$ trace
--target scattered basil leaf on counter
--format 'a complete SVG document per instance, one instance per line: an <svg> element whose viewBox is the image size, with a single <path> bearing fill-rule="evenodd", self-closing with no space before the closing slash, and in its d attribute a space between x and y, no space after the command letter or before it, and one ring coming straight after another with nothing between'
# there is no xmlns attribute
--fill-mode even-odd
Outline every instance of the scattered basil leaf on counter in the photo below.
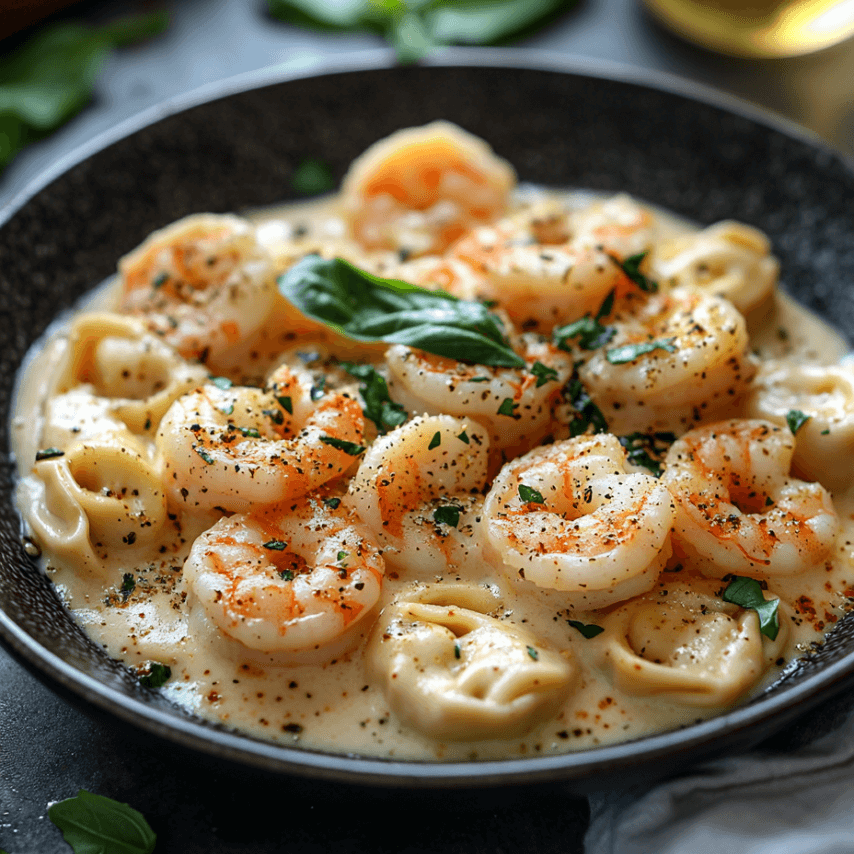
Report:
<svg viewBox="0 0 854 854"><path fill-rule="evenodd" d="M522 501L528 503L544 504L545 500L542 494L537 490L524 484L519 484L518 489L518 493Z"/></svg>
<svg viewBox="0 0 854 854"><path fill-rule="evenodd" d="M585 624L580 621L567 619L567 623L582 634L587 639L593 638L604 631L603 627L593 624Z"/></svg>
<svg viewBox="0 0 854 854"><path fill-rule="evenodd" d="M746 577L736 576L724 590L722 598L726 601L757 612L760 624L760 632L773 640L777 637L779 630L779 617L778 613L779 599L766 600L759 582L755 579Z"/></svg>
<svg viewBox="0 0 854 854"><path fill-rule="evenodd" d="M91 98L97 76L111 50L161 33L168 25L168 14L161 12L122 19L105 26L94 28L71 22L62 22L41 29L20 47L0 58L0 172L21 149L51 133L83 109Z"/></svg>
<svg viewBox="0 0 854 854"><path fill-rule="evenodd" d="M77 796L49 805L48 818L62 833L66 841L76 854L153 854L157 837L141 813L126 804L80 789Z"/></svg>
<svg viewBox="0 0 854 854"><path fill-rule="evenodd" d="M304 196L318 195L329 192L335 189L336 183L329 166L317 158L305 158L297 167L291 177L291 185L295 192Z"/></svg>
<svg viewBox="0 0 854 854"><path fill-rule="evenodd" d="M335 0L268 0L268 10L272 16L285 22L316 29L349 32L374 32L383 36L396 50L400 62L416 62L433 48L454 44L476 45L497 44L529 33L576 5L577 0Z"/></svg>
<svg viewBox="0 0 854 854"><path fill-rule="evenodd" d="M347 454L355 457L363 453L367 447L352 442L334 437L324 435L319 437L320 441L342 451Z"/></svg>
<svg viewBox="0 0 854 854"><path fill-rule="evenodd" d="M658 284L641 272L640 266L648 253L645 251L620 260L616 255L608 255L611 259L622 271L627 277L643 291L653 293L658 290Z"/></svg>
<svg viewBox="0 0 854 854"><path fill-rule="evenodd" d="M168 681L171 676L171 668L167 665L157 662L150 662L145 670L138 673L137 677L140 684L146 687L154 689L162 687Z"/></svg>
<svg viewBox="0 0 854 854"><path fill-rule="evenodd" d="M386 380L371 365L343 362L339 366L349 374L361 380L360 390L364 403L363 411L366 417L372 421L380 432L386 432L404 423L409 415L402 405L391 399Z"/></svg>
<svg viewBox="0 0 854 854"><path fill-rule="evenodd" d="M628 363L656 350L664 350L671 353L677 349L672 339L661 339L661 340L622 345L606 350L605 356L608 362L615 365Z"/></svg>
<svg viewBox="0 0 854 854"><path fill-rule="evenodd" d="M792 434L796 434L798 430L812 417L799 410L788 410L786 417L787 424Z"/></svg>
<svg viewBox="0 0 854 854"><path fill-rule="evenodd" d="M278 286L282 295L308 316L329 325L345 336L361 341L395 343L411 346L439 356L493 366L524 368L527 363L512 350L505 338L500 320L479 302L462 300L440 291L432 291L404 282L375 276L357 268L340 258L329 259L309 254L278 278Z"/></svg>
<svg viewBox="0 0 854 854"><path fill-rule="evenodd" d="M461 508L454 505L448 505L435 508L433 518L436 523L443 524L456 528L459 523L461 512Z"/></svg>

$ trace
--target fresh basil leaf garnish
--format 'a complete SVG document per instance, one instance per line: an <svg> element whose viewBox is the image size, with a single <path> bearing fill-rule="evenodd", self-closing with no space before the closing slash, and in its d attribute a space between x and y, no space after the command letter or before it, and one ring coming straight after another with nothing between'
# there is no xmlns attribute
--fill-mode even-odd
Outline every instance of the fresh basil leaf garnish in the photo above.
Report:
<svg viewBox="0 0 854 854"><path fill-rule="evenodd" d="M811 416L799 410L793 410L788 411L786 415L786 422L792 434L795 435L798 431L811 417Z"/></svg>
<svg viewBox="0 0 854 854"><path fill-rule="evenodd" d="M329 192L335 188L336 182L328 165L318 158L304 158L291 176L291 184L295 192L304 196L318 195Z"/></svg>
<svg viewBox="0 0 854 854"><path fill-rule="evenodd" d="M66 841L76 854L153 854L157 837L141 813L125 804L81 789L75 797L51 804L48 810L48 818L62 833Z"/></svg>
<svg viewBox="0 0 854 854"><path fill-rule="evenodd" d="M308 316L330 326L343 335L361 341L396 343L418 348L434 355L491 366L522 368L527 364L507 343L500 320L479 302L462 300L440 291L432 291L401 281L378 277L357 268L340 258L329 259L309 254L277 279L280 293Z"/></svg>
<svg viewBox="0 0 854 854"><path fill-rule="evenodd" d="M433 518L436 523L443 524L456 528L458 526L462 510L459 506L454 505L438 506L433 513Z"/></svg>
<svg viewBox="0 0 854 854"><path fill-rule="evenodd" d="M334 437L324 435L319 437L320 441L325 443L352 456L358 456L366 450L366 446L361 445Z"/></svg>
<svg viewBox="0 0 854 854"><path fill-rule="evenodd" d="M739 576L735 576L723 593L723 600L747 609L752 609L756 611L759 618L760 632L772 640L776 639L780 628L778 611L779 605L779 599L766 600L760 584L756 579Z"/></svg>
<svg viewBox="0 0 854 854"><path fill-rule="evenodd" d="M156 689L161 687L168 681L171 676L171 669L169 666L156 661L149 662L144 670L137 675L139 683L145 687Z"/></svg>
<svg viewBox="0 0 854 854"><path fill-rule="evenodd" d="M522 501L528 503L544 504L545 500L542 494L537 490L524 484L519 484L518 489L518 493Z"/></svg>
<svg viewBox="0 0 854 854"><path fill-rule="evenodd" d="M604 631L603 627L593 624L585 624L580 621L567 619L567 623L582 634L582 636L588 639L593 638Z"/></svg>
<svg viewBox="0 0 854 854"><path fill-rule="evenodd" d="M530 369L531 374L537 378L536 387L539 388L551 381L556 381L558 378L558 372L554 369L549 367L536 360Z"/></svg>
<svg viewBox="0 0 854 854"><path fill-rule="evenodd" d="M641 356L657 350L664 350L671 353L677 350L672 338L623 345L608 349L605 354L607 361L612 364L623 364L631 362L637 359Z"/></svg>
<svg viewBox="0 0 854 854"><path fill-rule="evenodd" d="M648 253L645 251L628 257L623 260L612 254L608 254L613 263L617 265L627 277L643 291L647 292L654 293L658 290L658 284L640 271L640 266Z"/></svg>
<svg viewBox="0 0 854 854"><path fill-rule="evenodd" d="M379 431L384 433L404 423L409 415L402 405L391 399L386 380L371 365L343 362L339 366L352 376L362 380L359 391L364 401L363 411L366 417L373 421Z"/></svg>

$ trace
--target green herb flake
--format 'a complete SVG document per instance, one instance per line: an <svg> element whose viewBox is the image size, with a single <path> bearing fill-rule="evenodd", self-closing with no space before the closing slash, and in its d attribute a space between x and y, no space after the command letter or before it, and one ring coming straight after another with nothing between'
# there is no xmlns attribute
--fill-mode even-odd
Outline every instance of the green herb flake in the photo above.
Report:
<svg viewBox="0 0 854 854"><path fill-rule="evenodd" d="M604 631L603 627L593 624L586 624L580 621L567 619L567 623L572 627L581 633L583 637L590 639L598 635Z"/></svg>
<svg viewBox="0 0 854 854"><path fill-rule="evenodd" d="M280 426L284 424L284 417L281 410L266 409L262 409L262 414L269 418L273 423Z"/></svg>
<svg viewBox="0 0 854 854"><path fill-rule="evenodd" d="M454 505L438 506L433 513L433 518L435 523L447 525L451 527L457 528L459 523L462 508Z"/></svg>
<svg viewBox="0 0 854 854"><path fill-rule="evenodd" d="M831 429L827 428L823 430L822 430L820 434L821 435L828 435L830 434L830 430Z"/></svg>
<svg viewBox="0 0 854 854"><path fill-rule="evenodd" d="M348 557L348 552L344 551L339 551L337 554L337 561L340 562L344 560Z"/></svg>
<svg viewBox="0 0 854 854"><path fill-rule="evenodd" d="M519 404L515 403L512 398L505 398L500 405L497 411L497 414L511 417L514 417L514 412L519 406Z"/></svg>
<svg viewBox="0 0 854 854"><path fill-rule="evenodd" d="M310 399L313 401L317 401L325 394L326 378L325 376L320 376L310 390Z"/></svg>
<svg viewBox="0 0 854 854"><path fill-rule="evenodd" d="M564 326L555 328L552 334L555 345L560 349L569 351L569 339L577 339L579 348L586 350L592 350L604 346L611 341L616 334L616 328L602 325L597 318L586 315L578 320Z"/></svg>
<svg viewBox="0 0 854 854"><path fill-rule="evenodd" d="M341 503L341 498L336 497L323 498L323 503L328 507L333 510L338 508Z"/></svg>
<svg viewBox="0 0 854 854"><path fill-rule="evenodd" d="M592 400L576 373L564 389L564 394L577 413L569 423L570 435L574 437L585 433L592 427L594 433L608 432L607 424L601 411Z"/></svg>
<svg viewBox="0 0 854 854"><path fill-rule="evenodd" d="M220 408L221 412L226 415L232 415L234 411L234 404L230 403L229 405Z"/></svg>
<svg viewBox="0 0 854 854"><path fill-rule="evenodd" d="M481 383L488 382L490 378L486 376L478 376L468 379L469 382L477 383Z"/></svg>
<svg viewBox="0 0 854 854"><path fill-rule="evenodd" d="M204 462L210 465L214 463L214 460L203 446L199 445L193 445L192 448Z"/></svg>
<svg viewBox="0 0 854 854"><path fill-rule="evenodd" d="M287 547L287 542L276 539L272 539L262 544L262 547L269 550L280 551L284 551Z"/></svg>
<svg viewBox="0 0 854 854"><path fill-rule="evenodd" d="M538 650L534 647L528 645L526 648L527 652L531 659L535 661L539 660L539 654Z"/></svg>
<svg viewBox="0 0 854 854"><path fill-rule="evenodd" d="M359 391L364 402L363 410L366 417L374 423L380 432L384 433L404 423L409 415L402 405L392 400L390 396L386 380L375 368L369 365L346 362L341 362L340 367L348 373L362 381Z"/></svg>
<svg viewBox="0 0 854 854"><path fill-rule="evenodd" d="M156 689L161 687L168 681L171 676L171 668L167 665L153 661L147 663L142 671L138 671L138 682L145 687Z"/></svg>
<svg viewBox="0 0 854 854"><path fill-rule="evenodd" d="M530 372L537 378L536 387L539 388L549 382L558 380L558 374L556 370L547 366L537 360L531 367Z"/></svg>
<svg viewBox="0 0 854 854"><path fill-rule="evenodd" d="M507 342L500 319L479 302L462 300L441 291L432 291L406 282L375 276L352 265L340 258L329 259L309 254L279 277L278 286L282 295L308 316L328 325L341 334L357 341L395 343L420 349L432 354L461 361L493 366L523 368L526 364Z"/></svg>
<svg viewBox="0 0 854 854"><path fill-rule="evenodd" d="M440 446L441 442L441 434L438 430L433 436L430 441L428 445L428 450L432 450Z"/></svg>
<svg viewBox="0 0 854 854"><path fill-rule="evenodd" d="M134 575L131 573L124 573L122 579L122 583L119 590L122 596L123 601L126 601L136 588L136 581Z"/></svg>
<svg viewBox="0 0 854 854"><path fill-rule="evenodd" d="M335 189L336 183L329 166L321 160L316 158L304 158L291 176L291 185L295 192L304 196L318 195L329 192Z"/></svg>
<svg viewBox="0 0 854 854"><path fill-rule="evenodd" d="M294 577L295 577L293 571L288 569L284 569L279 571L279 576L281 580L288 581L293 581Z"/></svg>
<svg viewBox="0 0 854 854"><path fill-rule="evenodd" d="M608 349L605 354L608 362L612 364L625 364L633 361L642 356L657 350L663 350L672 354L677 349L672 338L623 345Z"/></svg>
<svg viewBox="0 0 854 854"><path fill-rule="evenodd" d="M668 432L659 432L648 434L635 432L619 438L620 444L626 449L628 462L634 465L646 468L656 477L660 477L663 470L662 461L669 447L676 439L676 435Z"/></svg>
<svg viewBox="0 0 854 854"><path fill-rule="evenodd" d="M292 398L289 396L277 396L276 399L279 404L289 415L293 415L293 409Z"/></svg>
<svg viewBox="0 0 854 854"><path fill-rule="evenodd" d="M766 600L760 584L756 579L739 576L735 576L723 593L723 600L747 609L755 610L759 618L760 632L773 641L777 636L780 628L778 611L779 599Z"/></svg>
<svg viewBox="0 0 854 854"><path fill-rule="evenodd" d="M465 431L464 431L459 434L458 434L457 438L466 444L470 444L470 439Z"/></svg>
<svg viewBox="0 0 854 854"><path fill-rule="evenodd" d="M329 436L319 436L321 441L351 456L360 456L366 449L366 447L352 442Z"/></svg>
<svg viewBox="0 0 854 854"><path fill-rule="evenodd" d="M240 432L242 436L249 438L260 438L260 432L255 428L237 427L238 432Z"/></svg>
<svg viewBox="0 0 854 854"><path fill-rule="evenodd" d="M50 447L45 449L39 450L36 452L35 459L36 462L49 459L52 459L64 456L65 452L62 450L55 447Z"/></svg>
<svg viewBox="0 0 854 854"><path fill-rule="evenodd" d="M631 281L635 284L643 291L651 293L658 292L658 283L650 279L640 271L640 267L648 253L645 251L620 260L616 255L608 254L611 259Z"/></svg>
<svg viewBox="0 0 854 854"><path fill-rule="evenodd" d="M165 272L160 272L154 279L152 285L153 289L159 289L169 280L169 275Z"/></svg>
<svg viewBox="0 0 854 854"><path fill-rule="evenodd" d="M806 422L812 417L799 410L793 410L788 411L786 415L786 422L792 434L795 435Z"/></svg>
<svg viewBox="0 0 854 854"><path fill-rule="evenodd" d="M454 644L454 655L455 659L459 660L461 657L461 648L459 643Z"/></svg>
<svg viewBox="0 0 854 854"><path fill-rule="evenodd" d="M157 837L141 813L126 804L80 789L77 796L49 805L48 818L62 833L66 842L71 846L75 854L153 854Z"/></svg>
<svg viewBox="0 0 854 854"><path fill-rule="evenodd" d="M542 494L537 490L524 484L519 484L518 489L518 494L523 502L528 503L544 504L545 500Z"/></svg>
<svg viewBox="0 0 854 854"><path fill-rule="evenodd" d="M229 378L220 376L210 376L209 380L211 384L224 391L228 390L233 387L233 382Z"/></svg>

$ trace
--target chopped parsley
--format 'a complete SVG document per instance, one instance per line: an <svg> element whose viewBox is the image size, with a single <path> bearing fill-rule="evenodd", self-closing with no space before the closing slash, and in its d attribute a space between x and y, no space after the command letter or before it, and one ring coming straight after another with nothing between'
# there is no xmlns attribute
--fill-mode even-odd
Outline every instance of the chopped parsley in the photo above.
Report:
<svg viewBox="0 0 854 854"><path fill-rule="evenodd" d="M669 447L677 438L674 434L667 432L659 432L648 434L635 432L619 438L620 444L626 449L628 461L632 464L646 468L659 478L662 473L662 460Z"/></svg>
<svg viewBox="0 0 854 854"><path fill-rule="evenodd" d="M545 365L537 360L531 367L530 372L537 378L536 387L539 388L547 383L558 379L558 374L556 370Z"/></svg>
<svg viewBox="0 0 854 854"><path fill-rule="evenodd" d="M331 509L337 509L341 503L341 499L338 497L323 498L323 503Z"/></svg>
<svg viewBox="0 0 854 854"><path fill-rule="evenodd" d="M539 660L539 655L538 650L534 647L527 645L526 647L528 655L535 661Z"/></svg>
<svg viewBox="0 0 854 854"><path fill-rule="evenodd" d="M759 618L760 632L771 640L775 640L779 631L779 599L766 600L760 584L756 579L739 576L735 576L723 593L722 597L724 601L732 603L744 608L755 610Z"/></svg>
<svg viewBox="0 0 854 854"><path fill-rule="evenodd" d="M529 503L545 504L545 500L542 494L537 490L524 484L519 484L518 489L518 493L522 501Z"/></svg>
<svg viewBox="0 0 854 854"><path fill-rule="evenodd" d="M56 458L64 456L65 452L62 450L55 447L49 447L49 448L38 450L35 457L36 462L44 460Z"/></svg>
<svg viewBox="0 0 854 854"><path fill-rule="evenodd" d="M603 627L593 624L586 624L580 621L567 619L567 623L582 634L582 636L588 639L593 638L604 631Z"/></svg>
<svg viewBox="0 0 854 854"><path fill-rule="evenodd" d="M799 410L793 410L788 411L786 415L786 422L792 434L796 435L799 429L812 417Z"/></svg>
<svg viewBox="0 0 854 854"><path fill-rule="evenodd" d="M455 505L444 505L436 508L433 513L434 522L456 528L459 523L462 508Z"/></svg>
<svg viewBox="0 0 854 854"><path fill-rule="evenodd" d="M497 411L497 414L511 417L515 417L515 411L519 406L519 404L515 403L512 398L505 398L500 405Z"/></svg>
<svg viewBox="0 0 854 854"><path fill-rule="evenodd" d="M321 441L351 456L358 456L366 450L366 446L361 445L334 437L328 436L319 436Z"/></svg>
<svg viewBox="0 0 854 854"><path fill-rule="evenodd" d="M289 396L276 396L276 399L279 404L289 415L293 415L293 409L292 398Z"/></svg>
<svg viewBox="0 0 854 854"><path fill-rule="evenodd" d="M612 364L623 364L631 362L637 359L641 356L657 350L664 350L670 353L675 352L677 348L674 343L675 339L671 338L623 345L608 349L605 354L608 362Z"/></svg>
<svg viewBox="0 0 854 854"><path fill-rule="evenodd" d="M131 573L124 573L122 579L122 583L119 589L123 600L126 601L136 588L136 581L134 575Z"/></svg>
<svg viewBox="0 0 854 854"><path fill-rule="evenodd" d="M287 542L276 539L267 541L263 544L263 548L271 550L280 551L284 551L287 547Z"/></svg>
<svg viewBox="0 0 854 854"><path fill-rule="evenodd" d="M576 416L569 422L570 435L574 437L586 433L591 427L594 433L607 432L607 424L601 410L595 405L576 373L564 389L564 395L576 412Z"/></svg>
<svg viewBox="0 0 854 854"><path fill-rule="evenodd" d="M430 441L428 445L428 450L432 450L440 446L441 442L441 434L438 430L433 436Z"/></svg>
<svg viewBox="0 0 854 854"><path fill-rule="evenodd" d="M608 254L614 264L616 264L627 277L643 291L651 293L655 293L658 289L658 284L640 271L640 266L644 260L648 253L644 251L621 260L613 254Z"/></svg>
<svg viewBox="0 0 854 854"><path fill-rule="evenodd" d="M157 662L152 661L147 663L143 669L137 671L138 675L138 680L143 686L154 689L162 687L168 680L171 676L171 668L167 665Z"/></svg>
<svg viewBox="0 0 854 854"><path fill-rule="evenodd" d="M374 423L380 432L386 432L404 423L409 415L402 405L391 399L386 380L376 369L369 365L346 362L341 362L340 367L351 375L361 380L360 393L364 402L363 410L366 417Z"/></svg>
<svg viewBox="0 0 854 854"><path fill-rule="evenodd" d="M193 445L192 448L204 462L210 465L214 463L213 459L210 455L205 448L200 445Z"/></svg>

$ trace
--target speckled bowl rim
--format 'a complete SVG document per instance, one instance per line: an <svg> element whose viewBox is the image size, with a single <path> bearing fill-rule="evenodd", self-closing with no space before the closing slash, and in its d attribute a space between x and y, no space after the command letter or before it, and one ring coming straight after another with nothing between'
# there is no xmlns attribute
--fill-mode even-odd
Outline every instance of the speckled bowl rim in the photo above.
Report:
<svg viewBox="0 0 854 854"><path fill-rule="evenodd" d="M294 775L347 783L414 788L476 787L562 781L580 793L630 779L635 771L651 779L708 755L724 744L729 752L758 742L854 682L854 650L783 692L759 698L748 705L689 727L619 744L552 756L468 762L403 761L324 753L270 743L175 716L105 686L45 649L0 610L0 641L15 658L63 696L97 714L102 712L143 732L211 758L282 775ZM565 57L551 52L515 49L447 49L425 60L424 65L434 67L481 67L545 71L653 88L726 111L821 150L854 173L854 159L843 156L804 128L738 99L681 78L608 62ZM388 50L377 50L322 60L285 64L215 82L157 105L101 134L57 162L0 209L0 228L48 184L76 165L110 145L162 119L199 105L258 88L312 77L394 68L394 55Z"/></svg>

